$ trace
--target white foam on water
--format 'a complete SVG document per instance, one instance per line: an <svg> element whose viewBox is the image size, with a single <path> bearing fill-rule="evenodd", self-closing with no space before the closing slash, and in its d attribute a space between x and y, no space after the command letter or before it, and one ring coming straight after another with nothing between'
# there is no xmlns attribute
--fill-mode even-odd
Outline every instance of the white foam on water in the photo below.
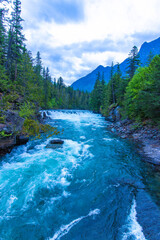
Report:
<svg viewBox="0 0 160 240"><path fill-rule="evenodd" d="M85 141L86 137L84 136L80 136L80 139L84 139Z"/></svg>
<svg viewBox="0 0 160 240"><path fill-rule="evenodd" d="M85 140L85 144L91 142L95 141L93 140L95 139L90 139L86 141Z"/></svg>
<svg viewBox="0 0 160 240"><path fill-rule="evenodd" d="M42 173L43 177L43 183L44 183L47 184L45 183L50 183L51 179L50 179L52 176L52 174L50 174L45 171L46 172Z"/></svg>
<svg viewBox="0 0 160 240"><path fill-rule="evenodd" d="M49 112L49 117L54 120L66 120L71 122L75 124L77 127L82 124L84 126L95 125L95 127L100 127L104 124L101 125L102 121L104 118L97 114L98 115L96 115L89 111L70 110L61 110L55 111L57 110L46 111L46 114L47 116Z"/></svg>
<svg viewBox="0 0 160 240"><path fill-rule="evenodd" d="M68 170L68 169L64 167L61 171L61 176L63 177L67 176L71 176L71 175Z"/></svg>
<svg viewBox="0 0 160 240"><path fill-rule="evenodd" d="M74 220L70 223L66 225L62 225L58 231L56 232L52 238L49 238L49 240L58 240L60 239L70 231L72 227L73 228L76 225L82 220L88 217L100 214L100 209L95 209L91 211L90 211L88 215L80 217Z"/></svg>
<svg viewBox="0 0 160 240"><path fill-rule="evenodd" d="M59 197L53 197L49 199L51 200L49 200L51 205L53 205L54 202L60 200L61 198L61 196L57 196Z"/></svg>
<svg viewBox="0 0 160 240"><path fill-rule="evenodd" d="M46 161L51 153L52 155L52 150L50 149L44 149L44 148L46 145L46 143L44 143L42 144L37 146L37 150L39 147L40 151L36 151L31 153L29 152L28 151L27 147L20 152L20 150L16 152L12 158L12 161L3 163L0 171L6 171L4 172L11 170L15 170L13 171L20 169L24 169L28 168L36 162L37 164L37 161ZM20 161L15 161L15 159L17 159ZM42 157L43 155L44 157L44 158ZM48 142L47 140L46 142Z"/></svg>
<svg viewBox="0 0 160 240"><path fill-rule="evenodd" d="M27 184L25 188L25 192L26 192L23 206L21 210L24 211L29 208L30 201L31 203L34 199L36 191L40 188L54 189L56 187L54 186L58 186L61 189L60 194L59 196L53 196L50 200L48 204L48 209L46 209L46 212L50 211L50 206L52 206L55 201L59 200L63 197L67 198L68 197L70 196L70 193L67 192L66 189L71 183L72 182L68 181L68 177L70 181L71 177L72 179L72 175L68 172L70 171L65 167L60 170L61 171L59 175L56 171L54 175L53 172L47 172L47 170L46 170L35 177L29 180L32 180Z"/></svg>
<svg viewBox="0 0 160 240"><path fill-rule="evenodd" d="M13 203L19 198L15 197L17 196L11 195L7 202L7 212L9 212L11 208Z"/></svg>
<svg viewBox="0 0 160 240"><path fill-rule="evenodd" d="M78 142L67 139L68 140L65 140L63 147L63 153L65 157L65 161L67 160L73 164L73 167L75 167L79 166L80 162L88 157L91 158L93 158L93 156L89 150L89 147L90 149L91 145L85 144L90 141L82 142L78 143Z"/></svg>
<svg viewBox="0 0 160 240"><path fill-rule="evenodd" d="M57 186L63 189L66 189L71 183L72 176L69 172L69 170L65 167L60 170L61 169L57 169L57 173L56 171L53 175L53 172L49 172L48 174L47 170L46 170L40 174L37 178L37 182L38 184L41 183L41 186L45 187L43 188L54 189L56 185ZM61 173L58 172L61 171Z"/></svg>
<svg viewBox="0 0 160 240"><path fill-rule="evenodd" d="M67 198L72 195L70 194L72 193L66 192L68 191L63 191L62 196L66 198Z"/></svg>
<svg viewBox="0 0 160 240"><path fill-rule="evenodd" d="M79 121L81 117L82 118L93 118L93 116L92 112L88 111L84 111L72 110L67 110L69 111L64 110L60 111L61 110L57 111L52 110L47 112L49 112L49 117L53 119L59 119L66 120Z"/></svg>
<svg viewBox="0 0 160 240"><path fill-rule="evenodd" d="M80 183L84 183L88 181L85 179L83 179L81 180L78 179L74 182L78 184Z"/></svg>
<svg viewBox="0 0 160 240"><path fill-rule="evenodd" d="M11 170L16 170L26 168L29 166L27 165L31 165L33 161L30 159L27 160L29 161L15 162L10 162L12 163L7 162L3 163L2 167L1 168L0 172L5 171L5 172Z"/></svg>
<svg viewBox="0 0 160 240"><path fill-rule="evenodd" d="M61 171L61 173L58 178L57 180L57 184L58 183L65 187L65 186L69 186L70 184L70 183L67 179L67 177L70 177L71 179L72 176L69 172L67 168L63 168Z"/></svg>
<svg viewBox="0 0 160 240"><path fill-rule="evenodd" d="M5 188L9 182L8 178L7 180L6 180L2 183L0 184L0 188L1 190Z"/></svg>
<svg viewBox="0 0 160 240"><path fill-rule="evenodd" d="M27 186L25 190L26 190L25 193L26 193L24 201L24 203L21 210L24 211L27 209L28 209L28 204L33 201L33 200L35 193L37 187L36 182L32 181L34 182L30 182L29 186L28 184Z"/></svg>
<svg viewBox="0 0 160 240"><path fill-rule="evenodd" d="M0 211L1 213L0 218L0 222L2 222L2 221L11 219L13 216L11 216L11 211L13 203L19 199L14 195L10 195L9 199L4 203L5 206L5 211L3 210ZM3 207L4 207L4 206L0 206ZM13 212L12 213L13 215Z"/></svg>
<svg viewBox="0 0 160 240"><path fill-rule="evenodd" d="M66 179L67 178L61 177L59 181L59 183L63 186L69 186L70 185L70 181L69 183Z"/></svg>
<svg viewBox="0 0 160 240"><path fill-rule="evenodd" d="M66 140L65 141L63 147L65 152L69 152L67 151L70 150L70 155L71 155L75 156L73 155L79 156L82 146L82 144L75 141L73 141L69 139L68 139Z"/></svg>
<svg viewBox="0 0 160 240"><path fill-rule="evenodd" d="M90 211L88 215L89 216L96 215L100 214L100 209L93 209L95 210Z"/></svg>
<svg viewBox="0 0 160 240"><path fill-rule="evenodd" d="M141 226L138 222L137 218L136 205L136 201L134 198L133 203L131 209L130 214L128 218L128 224L124 227L127 228L127 232L124 233L123 236L122 240L125 240L130 239L131 236L134 236L136 240L147 240L144 235L143 230Z"/></svg>
<svg viewBox="0 0 160 240"><path fill-rule="evenodd" d="M94 156L91 152L90 154L89 147L90 149L91 145L84 144L86 145L83 145L82 153L82 157L86 159L86 158L90 157L88 158L93 158Z"/></svg>
<svg viewBox="0 0 160 240"><path fill-rule="evenodd" d="M103 138L103 140L108 141L113 141L115 139L107 138Z"/></svg>

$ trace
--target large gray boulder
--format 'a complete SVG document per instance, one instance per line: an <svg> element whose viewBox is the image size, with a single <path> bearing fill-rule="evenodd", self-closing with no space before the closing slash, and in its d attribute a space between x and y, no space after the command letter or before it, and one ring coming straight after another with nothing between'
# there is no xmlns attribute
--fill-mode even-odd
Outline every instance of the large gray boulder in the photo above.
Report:
<svg viewBox="0 0 160 240"><path fill-rule="evenodd" d="M11 151L14 147L19 145L26 144L29 140L30 139L26 136L22 134L22 129L24 121L24 118L20 117L17 112L11 111L10 110L4 111L1 110L1 114L4 118L4 123L2 124L0 124L0 156L1 156L7 153L11 152Z"/></svg>
<svg viewBox="0 0 160 240"><path fill-rule="evenodd" d="M4 112L5 118L5 122L6 124L11 126L13 131L16 132L18 132L22 130L22 127L24 122L24 118L20 117L18 114L18 113L8 110Z"/></svg>
<svg viewBox="0 0 160 240"><path fill-rule="evenodd" d="M61 148L63 145L64 141L60 139L55 139L51 140L47 145L46 148L50 148L54 149Z"/></svg>
<svg viewBox="0 0 160 240"><path fill-rule="evenodd" d="M12 135L12 136L1 139L3 138L0 138L0 156L2 156L7 153L11 152L11 151L16 144L16 136Z"/></svg>
<svg viewBox="0 0 160 240"><path fill-rule="evenodd" d="M111 122L116 122L120 121L121 117L120 111L120 107L118 106L116 107L112 107L112 108L109 113L110 114L106 117L106 121L107 120Z"/></svg>
<svg viewBox="0 0 160 240"><path fill-rule="evenodd" d="M26 135L20 134L22 135L17 135L16 138L16 146L22 145L26 144L29 140L29 136L28 138Z"/></svg>
<svg viewBox="0 0 160 240"><path fill-rule="evenodd" d="M114 110L115 121L120 121L121 117L120 111L120 107L118 105Z"/></svg>

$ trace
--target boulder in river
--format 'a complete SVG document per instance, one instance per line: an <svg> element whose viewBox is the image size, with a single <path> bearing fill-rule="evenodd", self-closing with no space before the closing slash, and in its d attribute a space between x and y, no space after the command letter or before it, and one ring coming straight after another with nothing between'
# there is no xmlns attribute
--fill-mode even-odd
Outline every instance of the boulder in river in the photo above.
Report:
<svg viewBox="0 0 160 240"><path fill-rule="evenodd" d="M110 109L109 114L106 118L106 120L112 122L116 122L120 121L121 117L120 111L120 107L118 106L114 106Z"/></svg>
<svg viewBox="0 0 160 240"><path fill-rule="evenodd" d="M0 156L1 156L7 153L11 152L11 151L16 144L16 136L12 135L12 136L0 139Z"/></svg>
<svg viewBox="0 0 160 240"><path fill-rule="evenodd" d="M24 135L17 135L16 138L16 144L17 146L25 144L29 141L29 137L28 137Z"/></svg>
<svg viewBox="0 0 160 240"><path fill-rule="evenodd" d="M59 139L55 139L51 140L47 145L46 148L53 148L51 149L61 148L64 142L63 140Z"/></svg>

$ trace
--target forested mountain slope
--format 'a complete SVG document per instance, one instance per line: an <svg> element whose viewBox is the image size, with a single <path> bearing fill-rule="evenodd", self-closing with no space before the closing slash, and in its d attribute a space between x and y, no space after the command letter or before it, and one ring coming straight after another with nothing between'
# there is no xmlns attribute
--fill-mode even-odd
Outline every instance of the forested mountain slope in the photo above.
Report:
<svg viewBox="0 0 160 240"><path fill-rule="evenodd" d="M96 81L98 71L101 75L104 74L104 78L106 83L108 83L110 79L111 72L111 68L110 66L104 67L101 65L94 70L92 72L76 81L71 85L75 90L77 89L91 92L92 91ZM146 42L143 43L140 49L139 54L140 62L142 66L147 65L148 59L150 55L154 56L158 54L160 54L160 38L157 39L148 43ZM127 57L120 65L120 69L123 77L126 75L126 71L128 63L128 59ZM114 65L114 69L116 72L117 66L117 65Z"/></svg>

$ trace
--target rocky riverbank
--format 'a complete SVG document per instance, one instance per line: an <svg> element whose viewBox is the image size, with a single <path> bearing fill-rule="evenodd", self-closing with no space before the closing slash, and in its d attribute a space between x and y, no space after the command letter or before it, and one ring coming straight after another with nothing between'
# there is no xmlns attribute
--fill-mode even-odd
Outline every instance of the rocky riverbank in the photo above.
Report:
<svg viewBox="0 0 160 240"><path fill-rule="evenodd" d="M124 139L126 138L131 139L138 143L139 149L138 149L141 153L145 154L146 160L151 163L160 166L160 130L156 127L149 126L148 124L144 125L140 124L141 123L136 123L130 120L126 119L127 120L121 120L113 122L108 125L108 127L111 131L111 132L115 133Z"/></svg>
<svg viewBox="0 0 160 240"><path fill-rule="evenodd" d="M3 117L3 120L1 124L0 122L0 156L10 152L15 146L21 145L27 143L29 139L24 133L23 135L22 129L24 121L24 118L20 117L17 112L8 110L6 111L1 112L1 116L2 114L1 121Z"/></svg>
<svg viewBox="0 0 160 240"><path fill-rule="evenodd" d="M30 116L30 118L28 119L23 118L19 116L18 111L13 111L9 110L5 111L1 110L0 113L0 156L2 156L6 154L6 153L10 153L12 149L16 146L22 145L27 143L29 140L29 136L34 137L39 137L41 133L48 134L51 136L53 135L57 135L59 133L56 128L53 127L45 123L45 120L49 118L49 116L44 112L40 113L38 112L34 115Z"/></svg>

